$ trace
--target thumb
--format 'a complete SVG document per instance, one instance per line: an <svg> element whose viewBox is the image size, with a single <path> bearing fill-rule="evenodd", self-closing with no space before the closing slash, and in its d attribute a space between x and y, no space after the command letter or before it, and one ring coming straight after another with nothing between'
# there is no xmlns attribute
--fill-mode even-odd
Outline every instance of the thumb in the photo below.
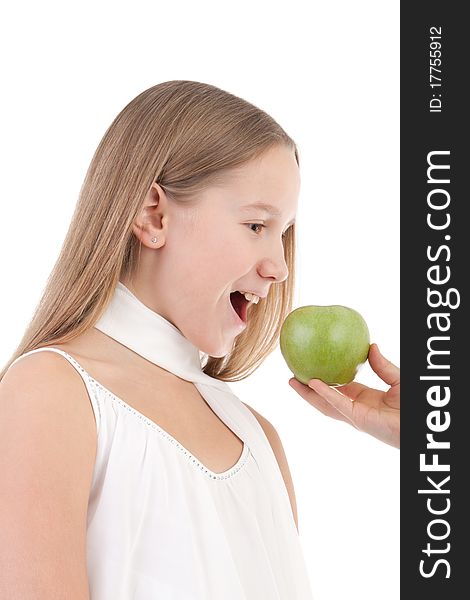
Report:
<svg viewBox="0 0 470 600"><path fill-rule="evenodd" d="M376 343L372 343L370 347L368 359L370 365L374 372L386 383L392 387L400 383L400 369L382 355Z"/></svg>

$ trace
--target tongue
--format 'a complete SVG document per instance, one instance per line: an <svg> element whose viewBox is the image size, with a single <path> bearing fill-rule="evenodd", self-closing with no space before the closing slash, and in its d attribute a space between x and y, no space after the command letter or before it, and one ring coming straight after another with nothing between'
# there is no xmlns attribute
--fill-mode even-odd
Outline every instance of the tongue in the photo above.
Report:
<svg viewBox="0 0 470 600"><path fill-rule="evenodd" d="M239 292L237 291L230 294L230 300L235 310L241 319L246 322L247 305L248 303L245 297Z"/></svg>

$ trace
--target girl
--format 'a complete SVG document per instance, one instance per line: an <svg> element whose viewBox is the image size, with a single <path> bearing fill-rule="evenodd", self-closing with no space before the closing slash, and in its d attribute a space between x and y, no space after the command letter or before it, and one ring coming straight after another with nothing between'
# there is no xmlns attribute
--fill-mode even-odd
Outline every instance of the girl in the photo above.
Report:
<svg viewBox="0 0 470 600"><path fill-rule="evenodd" d="M299 187L299 158L295 143L272 118L252 104L213 86L191 81L169 81L142 92L123 109L105 133L90 164L67 236L36 312L19 346L0 375L1 527L2 531L0 597L135 600L208 600L311 599L311 590L299 542L294 490L281 441L270 422L231 393L228 383L248 377L277 346L281 324L293 307L295 224ZM387 394L353 384L345 386L352 396L372 397L364 403L357 398L354 415L348 399L313 379L311 388L290 380L302 397L324 412L358 426L357 409L375 403L374 435L396 445L397 406L381 411L398 391L396 380ZM373 344L370 354L371 366L390 384L397 374ZM363 418L359 427L368 431L369 421Z"/></svg>

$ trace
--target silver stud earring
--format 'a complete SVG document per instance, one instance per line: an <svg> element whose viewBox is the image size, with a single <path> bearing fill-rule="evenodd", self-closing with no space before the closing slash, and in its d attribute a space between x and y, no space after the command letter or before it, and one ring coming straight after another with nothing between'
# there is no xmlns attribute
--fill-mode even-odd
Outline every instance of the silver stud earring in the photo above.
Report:
<svg viewBox="0 0 470 600"><path fill-rule="evenodd" d="M157 242L157 238L156 237L152 237L151 240L152 243L156 243Z"/></svg>

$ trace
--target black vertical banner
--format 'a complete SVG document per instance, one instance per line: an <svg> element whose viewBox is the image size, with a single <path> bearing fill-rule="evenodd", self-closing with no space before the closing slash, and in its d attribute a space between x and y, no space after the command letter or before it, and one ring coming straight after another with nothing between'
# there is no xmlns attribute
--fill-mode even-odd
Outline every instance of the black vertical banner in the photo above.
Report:
<svg viewBox="0 0 470 600"><path fill-rule="evenodd" d="M401 455L401 598L458 599L469 597L470 567L469 559L470 465L470 330L468 304L470 269L470 195L466 181L470 176L470 141L468 88L470 27L464 15L465 3L428 1L401 3L400 102L401 126L401 359L402 382Z"/></svg>

